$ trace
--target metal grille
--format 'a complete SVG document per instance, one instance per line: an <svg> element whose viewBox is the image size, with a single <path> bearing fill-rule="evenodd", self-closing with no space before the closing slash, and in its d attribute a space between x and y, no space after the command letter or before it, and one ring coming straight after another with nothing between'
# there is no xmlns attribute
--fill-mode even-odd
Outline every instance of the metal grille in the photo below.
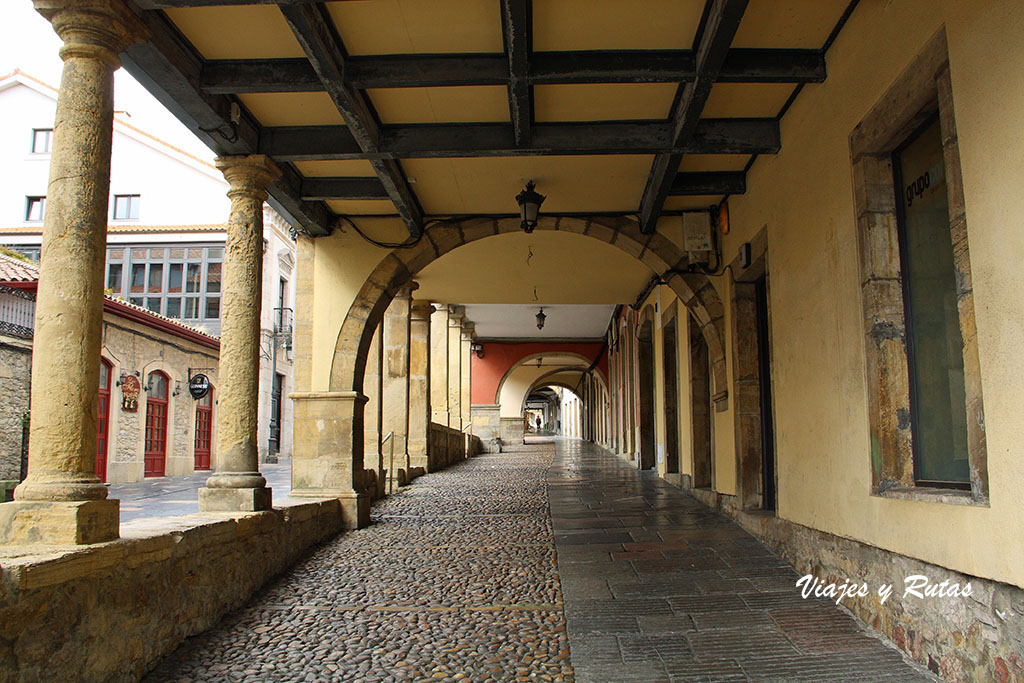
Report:
<svg viewBox="0 0 1024 683"><path fill-rule="evenodd" d="M12 287L0 285L0 333L23 338L33 338L35 304L35 295Z"/></svg>

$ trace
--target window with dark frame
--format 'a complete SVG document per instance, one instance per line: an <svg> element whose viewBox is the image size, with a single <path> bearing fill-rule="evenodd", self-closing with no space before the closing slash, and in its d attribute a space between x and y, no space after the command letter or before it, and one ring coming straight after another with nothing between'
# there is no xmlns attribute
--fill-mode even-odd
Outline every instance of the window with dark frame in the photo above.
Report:
<svg viewBox="0 0 1024 683"><path fill-rule="evenodd" d="M28 196L26 203L26 213L25 220L28 222L40 222L44 220L46 196Z"/></svg>
<svg viewBox="0 0 1024 683"><path fill-rule="evenodd" d="M221 282L223 263L223 247L196 245L138 245L134 246L113 246L107 249L107 272L106 285L112 295L125 297L129 302L175 319L194 321L217 321L220 317Z"/></svg>
<svg viewBox="0 0 1024 683"><path fill-rule="evenodd" d="M114 199L113 216L113 220L137 220L139 217L140 195L115 195Z"/></svg>
<svg viewBox="0 0 1024 683"><path fill-rule="evenodd" d="M32 154L51 154L53 130L52 128L40 128L38 129L33 129L31 151Z"/></svg>

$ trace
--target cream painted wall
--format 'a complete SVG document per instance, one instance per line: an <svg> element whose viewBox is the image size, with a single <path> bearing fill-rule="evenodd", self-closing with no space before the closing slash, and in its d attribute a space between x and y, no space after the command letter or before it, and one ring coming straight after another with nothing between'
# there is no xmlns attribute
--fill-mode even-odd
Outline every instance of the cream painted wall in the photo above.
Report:
<svg viewBox="0 0 1024 683"><path fill-rule="evenodd" d="M779 515L794 522L849 537L970 574L1024 585L1024 537L1007 531L1022 529L1024 510L1019 503L1024 492L1024 424L1019 417L1024 394L1019 378L1024 368L1019 351L1024 345L1024 275L1017 258L1024 250L1021 159L1024 155L1024 89L1017 87L1024 58L1024 7L1021 3L907 0L860 3L828 55L828 81L806 87L782 122L782 153L760 157L748 176L747 194L729 199L733 232L723 240L724 257L730 261L739 245L767 224L772 313ZM991 507L961 506L871 496L866 377L853 188L848 135L943 24L947 33L968 222L987 432ZM727 493L735 481L726 426L732 423L731 412L717 414L716 488ZM716 282L727 303L728 282Z"/></svg>
<svg viewBox="0 0 1024 683"><path fill-rule="evenodd" d="M544 375L551 373L558 368L548 365L544 365L538 368L535 364L522 364L511 371L503 381L499 394L500 417L518 417L522 415L523 406L527 393L537 380ZM584 370L590 363L583 361L577 361ZM575 361L576 359L565 358L567 364Z"/></svg>

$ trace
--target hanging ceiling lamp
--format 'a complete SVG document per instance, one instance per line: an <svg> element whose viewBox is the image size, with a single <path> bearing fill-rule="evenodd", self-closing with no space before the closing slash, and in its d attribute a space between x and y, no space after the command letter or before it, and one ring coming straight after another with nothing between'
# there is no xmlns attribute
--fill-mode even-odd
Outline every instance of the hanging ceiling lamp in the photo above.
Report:
<svg viewBox="0 0 1024 683"><path fill-rule="evenodd" d="M542 330L544 326L545 322L547 316L543 313L543 308L541 307L538 312L536 316L537 326L538 330Z"/></svg>
<svg viewBox="0 0 1024 683"><path fill-rule="evenodd" d="M516 196L516 200L520 208L521 216L521 228L527 233L531 233L537 225L540 207L546 197L538 193L534 190L535 184L532 180L526 183L526 188Z"/></svg>

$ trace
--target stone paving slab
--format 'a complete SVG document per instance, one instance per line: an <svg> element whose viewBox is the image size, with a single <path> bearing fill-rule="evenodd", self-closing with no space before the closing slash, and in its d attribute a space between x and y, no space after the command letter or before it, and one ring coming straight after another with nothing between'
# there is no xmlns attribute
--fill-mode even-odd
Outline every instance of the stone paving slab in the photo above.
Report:
<svg viewBox="0 0 1024 683"><path fill-rule="evenodd" d="M851 616L826 600L802 598L795 584L798 574L735 523L648 472L641 472L589 443L562 441L549 475L549 494L559 574L562 582L572 664L578 680L599 683L626 681L936 681L933 675L903 656L895 647L865 632Z"/></svg>

